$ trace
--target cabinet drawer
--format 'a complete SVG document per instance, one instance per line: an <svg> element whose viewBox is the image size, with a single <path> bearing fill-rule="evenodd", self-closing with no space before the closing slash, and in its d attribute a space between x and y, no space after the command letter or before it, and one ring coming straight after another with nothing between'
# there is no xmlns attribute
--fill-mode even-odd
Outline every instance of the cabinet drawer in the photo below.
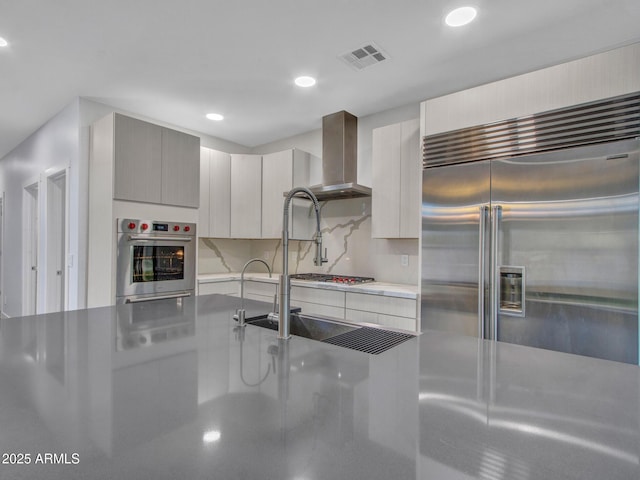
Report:
<svg viewBox="0 0 640 480"><path fill-rule="evenodd" d="M380 295L374 295L348 292L346 295L346 309L359 310L367 312L372 312L401 317L416 318L416 300L396 297L392 297Z"/></svg>
<svg viewBox="0 0 640 480"><path fill-rule="evenodd" d="M290 296L292 304L296 300L312 303L337 307L344 308L345 306L345 292L308 287L292 286Z"/></svg>
<svg viewBox="0 0 640 480"><path fill-rule="evenodd" d="M245 295L255 295L267 297L273 300L273 297L276 293L277 288L277 284L273 283L260 282L252 281L244 281L244 289Z"/></svg>
<svg viewBox="0 0 640 480"><path fill-rule="evenodd" d="M307 302L292 299L291 302L292 307L299 307L304 314L335 318L340 320L344 319L344 307L339 307Z"/></svg>
<svg viewBox="0 0 640 480"><path fill-rule="evenodd" d="M370 323L388 327L401 329L413 332L417 331L415 318L401 317L373 312L357 310L345 309L345 320L357 323Z"/></svg>
<svg viewBox="0 0 640 480"><path fill-rule="evenodd" d="M228 281L224 282L198 283L198 295L216 294L220 294L231 295L237 296L239 292L239 285L237 281Z"/></svg>

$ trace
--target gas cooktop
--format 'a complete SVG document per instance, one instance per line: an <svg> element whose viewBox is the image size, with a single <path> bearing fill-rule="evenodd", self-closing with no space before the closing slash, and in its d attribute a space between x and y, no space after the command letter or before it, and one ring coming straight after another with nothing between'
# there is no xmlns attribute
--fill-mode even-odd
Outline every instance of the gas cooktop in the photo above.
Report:
<svg viewBox="0 0 640 480"><path fill-rule="evenodd" d="M305 280L335 283L351 285L370 282L374 282L374 278L370 277L339 275L315 273L302 273L300 274L294 274L290 275L290 279Z"/></svg>

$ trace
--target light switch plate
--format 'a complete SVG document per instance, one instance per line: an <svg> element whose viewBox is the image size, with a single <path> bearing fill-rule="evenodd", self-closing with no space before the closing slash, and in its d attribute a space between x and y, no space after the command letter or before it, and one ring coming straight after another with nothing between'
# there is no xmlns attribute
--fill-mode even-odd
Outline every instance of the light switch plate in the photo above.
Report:
<svg viewBox="0 0 640 480"><path fill-rule="evenodd" d="M406 267L409 265L409 256L405 254L404 254L402 255L401 256L401 266Z"/></svg>

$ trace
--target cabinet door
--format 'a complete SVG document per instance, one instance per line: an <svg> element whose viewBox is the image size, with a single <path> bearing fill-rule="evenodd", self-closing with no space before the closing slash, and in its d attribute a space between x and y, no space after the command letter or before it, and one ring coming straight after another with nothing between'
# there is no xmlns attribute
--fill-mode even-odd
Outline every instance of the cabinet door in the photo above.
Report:
<svg viewBox="0 0 640 480"><path fill-rule="evenodd" d="M156 203L161 203L162 163L161 159L162 139L162 127L121 115L115 114L114 119L114 199Z"/></svg>
<svg viewBox="0 0 640 480"><path fill-rule="evenodd" d="M263 183L262 200L262 238L280 238L282 234L282 226L284 198L284 192L290 191L293 186L293 154L292 150L289 150L270 154L263 155L262 185Z"/></svg>
<svg viewBox="0 0 640 480"><path fill-rule="evenodd" d="M291 205L290 224L290 238L297 240L311 240L315 237L316 229L316 220L315 213L312 202L306 198L294 198ZM307 152L297 149L293 149L293 187L302 186L308 186L312 185L311 178L311 173L312 169L316 169L321 170L321 159Z"/></svg>
<svg viewBox="0 0 640 480"><path fill-rule="evenodd" d="M373 130L372 193L372 238L418 238L420 227L421 163L420 158L419 119L408 121Z"/></svg>
<svg viewBox="0 0 640 480"><path fill-rule="evenodd" d="M200 141L198 137L162 127L162 189L161 200L163 204L198 208L199 207Z"/></svg>
<svg viewBox="0 0 640 480"><path fill-rule="evenodd" d="M422 172L420 137L420 125L419 118L401 123L401 152L399 217L400 221L399 234L400 238L418 238L420 233L421 182Z"/></svg>
<svg viewBox="0 0 640 480"><path fill-rule="evenodd" d="M210 237L210 181L210 154L211 150L201 146L200 151L200 203L198 211L198 224L197 233L198 237Z"/></svg>
<svg viewBox="0 0 640 480"><path fill-rule="evenodd" d="M227 153L214 150L210 150L209 195L209 229L211 237L220 238L230 238L231 183L231 155Z"/></svg>
<svg viewBox="0 0 640 480"><path fill-rule="evenodd" d="M400 210L401 146L402 128L400 123L373 130L372 165L372 238L397 238L400 233L400 223L399 214Z"/></svg>
<svg viewBox="0 0 640 480"><path fill-rule="evenodd" d="M261 238L262 200L262 157L258 155L245 155L233 154L231 158L231 200L230 237L235 238Z"/></svg>

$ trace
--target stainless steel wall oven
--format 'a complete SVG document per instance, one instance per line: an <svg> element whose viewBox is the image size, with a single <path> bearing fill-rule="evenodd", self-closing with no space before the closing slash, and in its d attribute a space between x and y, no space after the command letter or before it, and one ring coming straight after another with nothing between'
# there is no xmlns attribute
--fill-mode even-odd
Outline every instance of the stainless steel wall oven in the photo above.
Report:
<svg viewBox="0 0 640 480"><path fill-rule="evenodd" d="M195 287L195 261L196 225L192 223L158 221L131 219L118 219L117 273L116 288L117 303L129 303L170 298L180 298L193 295Z"/></svg>

